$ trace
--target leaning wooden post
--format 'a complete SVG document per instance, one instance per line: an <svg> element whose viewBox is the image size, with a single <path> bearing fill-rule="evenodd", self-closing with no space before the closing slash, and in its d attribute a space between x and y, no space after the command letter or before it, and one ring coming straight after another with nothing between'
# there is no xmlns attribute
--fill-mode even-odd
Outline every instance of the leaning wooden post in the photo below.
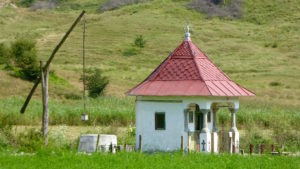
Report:
<svg viewBox="0 0 300 169"><path fill-rule="evenodd" d="M42 129L43 135L45 139L45 145L49 144L48 143L48 119L49 115L48 102L48 88L49 70L49 65L47 68L45 72L44 73L43 67L43 63L44 62L40 61L41 80L42 92L43 110Z"/></svg>
<svg viewBox="0 0 300 169"><path fill-rule="evenodd" d="M142 152L142 137L143 136L139 135L139 151Z"/></svg>

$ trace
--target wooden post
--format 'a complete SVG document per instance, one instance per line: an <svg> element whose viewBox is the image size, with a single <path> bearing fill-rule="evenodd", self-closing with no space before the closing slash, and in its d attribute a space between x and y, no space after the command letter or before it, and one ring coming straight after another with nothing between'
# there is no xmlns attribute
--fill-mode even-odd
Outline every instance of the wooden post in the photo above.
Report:
<svg viewBox="0 0 300 169"><path fill-rule="evenodd" d="M182 135L181 138L181 150L184 151L184 139Z"/></svg>
<svg viewBox="0 0 300 169"><path fill-rule="evenodd" d="M253 151L253 146L254 145L250 144L250 155L252 155Z"/></svg>
<svg viewBox="0 0 300 169"><path fill-rule="evenodd" d="M275 152L275 148L273 144L271 146L271 151L272 153Z"/></svg>
<svg viewBox="0 0 300 169"><path fill-rule="evenodd" d="M40 61L41 80L42 92L43 110L42 128L43 135L45 139L45 145L49 144L48 143L48 120L49 116L48 101L48 88L49 70L49 65L47 68L45 72L44 73L43 67L43 63L44 62Z"/></svg>
<svg viewBox="0 0 300 169"><path fill-rule="evenodd" d="M263 144L261 144L260 153L263 154L264 152L264 148Z"/></svg>
<svg viewBox="0 0 300 169"><path fill-rule="evenodd" d="M142 137L143 136L139 135L139 151L142 152Z"/></svg>

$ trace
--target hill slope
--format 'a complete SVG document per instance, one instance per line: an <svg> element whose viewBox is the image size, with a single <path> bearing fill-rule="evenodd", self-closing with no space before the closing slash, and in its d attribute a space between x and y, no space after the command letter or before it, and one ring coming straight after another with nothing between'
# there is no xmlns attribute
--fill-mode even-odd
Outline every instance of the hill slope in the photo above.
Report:
<svg viewBox="0 0 300 169"><path fill-rule="evenodd" d="M130 88L145 78L183 39L183 30L187 17L190 21L192 32L192 40L204 51L209 55L212 60L234 80L257 93L259 99L267 102L294 105L299 105L300 101L300 66L299 47L300 37L299 20L300 16L299 1L293 0L282 3L282 1L262 1L254 0L246 1L244 5L244 18L237 20L212 18L214 19L207 19L204 14L198 13L185 7L186 1L156 1L123 7L117 10L97 14L95 6L97 2L90 0L82 2L78 1L72 2L80 4L87 9L87 64L90 68L94 67L101 68L111 81L107 94L122 95ZM52 11L39 11L33 12L23 8L14 9L10 8L1 8L0 23L2 28L0 35L1 42L9 42L19 37L33 38L37 41L40 59L46 60L56 44L79 13L79 10L67 10L59 9ZM57 55L51 68L60 77L68 81L63 84L53 84L50 93L60 99L66 93L81 92L80 82L82 41L82 25L78 25ZM25 96L32 85L19 80L15 81L7 75L5 71L1 70L1 84L0 91L2 97L17 95ZM142 34L148 42L144 49L139 50L132 47L135 36Z"/></svg>

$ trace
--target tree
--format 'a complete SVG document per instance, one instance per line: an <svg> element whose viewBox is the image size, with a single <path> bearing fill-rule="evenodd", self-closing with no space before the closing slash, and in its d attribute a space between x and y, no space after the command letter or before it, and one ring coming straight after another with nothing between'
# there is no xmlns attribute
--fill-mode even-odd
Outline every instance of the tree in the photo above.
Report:
<svg viewBox="0 0 300 169"><path fill-rule="evenodd" d="M93 98L95 98L104 94L104 91L109 82L108 78L104 76L102 76L100 69L95 69L92 73L92 74L86 77L87 83L87 88L89 91L89 96Z"/></svg>
<svg viewBox="0 0 300 169"><path fill-rule="evenodd" d="M39 75L39 67L37 59L37 51L35 46L35 42L28 40L23 39L19 39L11 45L11 54L14 64L19 70L17 70L17 76L19 76L24 79L32 81L36 79Z"/></svg>

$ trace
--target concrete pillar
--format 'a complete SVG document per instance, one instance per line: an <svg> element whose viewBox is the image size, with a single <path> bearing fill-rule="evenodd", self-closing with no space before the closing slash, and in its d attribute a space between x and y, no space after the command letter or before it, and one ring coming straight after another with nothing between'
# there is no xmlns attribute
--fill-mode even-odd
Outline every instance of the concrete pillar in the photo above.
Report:
<svg viewBox="0 0 300 169"><path fill-rule="evenodd" d="M208 127L207 120L207 115L210 110L208 109L203 109L199 110L203 113L203 127L200 134L200 152L211 152L211 133Z"/></svg>
<svg viewBox="0 0 300 169"><path fill-rule="evenodd" d="M234 147L234 151L233 149L232 152L239 153L239 133L236 126L236 113L238 109L229 108L231 109L229 109L231 112L231 117L232 117L231 121L232 119L231 123L232 123L230 132L232 132L232 144L233 146L231 147Z"/></svg>
<svg viewBox="0 0 300 169"><path fill-rule="evenodd" d="M212 143L211 150L214 153L218 153L218 135L217 122L216 113L218 109L217 110L216 108L212 110L213 120L213 130L211 136Z"/></svg>

